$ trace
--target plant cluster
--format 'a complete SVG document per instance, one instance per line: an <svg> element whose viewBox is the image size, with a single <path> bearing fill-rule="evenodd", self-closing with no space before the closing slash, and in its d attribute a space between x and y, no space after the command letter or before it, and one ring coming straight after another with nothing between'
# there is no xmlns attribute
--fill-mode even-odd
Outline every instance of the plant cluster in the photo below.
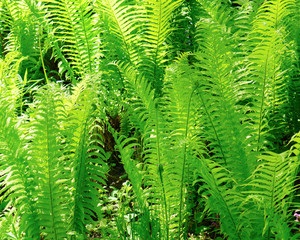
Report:
<svg viewBox="0 0 300 240"><path fill-rule="evenodd" d="M51 240L74 239L141 239L145 240L200 239L300 239L299 210L300 119L299 42L300 26L299 1L292 0L48 0L1 0L0 8L0 239L47 239Z"/></svg>

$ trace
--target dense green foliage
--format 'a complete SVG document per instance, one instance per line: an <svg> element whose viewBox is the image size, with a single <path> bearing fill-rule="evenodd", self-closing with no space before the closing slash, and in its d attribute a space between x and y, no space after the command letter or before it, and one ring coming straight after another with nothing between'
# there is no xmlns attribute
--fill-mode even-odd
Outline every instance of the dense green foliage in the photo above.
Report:
<svg viewBox="0 0 300 240"><path fill-rule="evenodd" d="M299 194L300 134L300 86L299 75L300 3L296 0L92 0L0 0L0 239L141 239L256 239L300 239L300 198Z"/></svg>

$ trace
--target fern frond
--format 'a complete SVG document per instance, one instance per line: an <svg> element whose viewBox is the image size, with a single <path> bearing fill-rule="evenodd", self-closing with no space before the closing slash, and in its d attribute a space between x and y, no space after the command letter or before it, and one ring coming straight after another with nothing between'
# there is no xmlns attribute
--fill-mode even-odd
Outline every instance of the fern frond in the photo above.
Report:
<svg viewBox="0 0 300 240"><path fill-rule="evenodd" d="M14 53L10 53L6 55L5 62L0 58L0 153L1 151L0 158L0 181L1 187L0 191L1 201L5 200L17 207L16 218L21 217L20 225L27 237L33 237L35 240L39 233L39 225L36 211L33 206L33 201L30 183L30 170L28 170L25 147L26 147L25 140L22 136L22 132L18 130L19 121L16 114L17 102L20 91L18 87L18 72L20 61L14 58L18 56L13 57Z"/></svg>
<svg viewBox="0 0 300 240"><path fill-rule="evenodd" d="M111 131L113 135L116 142L116 147L119 152L120 152L121 156L121 160L124 166L124 168L126 172L129 176L129 178L131 182L135 193L137 197L138 202L141 208L145 204L145 200L143 195L142 184L142 175L135 162L131 157L132 156L134 152L134 148L137 147L137 143L135 139L127 138L126 139L123 135L119 136L117 132L114 129L110 128L110 133Z"/></svg>
<svg viewBox="0 0 300 240"><path fill-rule="evenodd" d="M50 14L49 15L49 20L52 24L54 28L54 35L65 57L62 61L61 64L65 65L65 59L68 59L73 67L75 72L81 76L87 73L91 73L97 70L102 52L101 54L100 40L97 27L95 26L96 22L96 16L91 5L89 0L66 0L62 1L54 0L43 0L44 6Z"/></svg>
<svg viewBox="0 0 300 240"><path fill-rule="evenodd" d="M146 79L151 82L152 86L156 90L158 94L161 92L162 84L163 67L164 59L167 49L166 43L166 39L170 33L170 21L174 10L180 5L182 1L180 0L173 1L169 0L147 0L145 7L147 11L147 18L146 16L147 25L145 31L145 43L144 45L147 56L142 64L145 74Z"/></svg>
<svg viewBox="0 0 300 240"><path fill-rule="evenodd" d="M294 143L291 149L291 150L296 156L300 155L300 132L299 132L293 136L290 142L293 142Z"/></svg>
<svg viewBox="0 0 300 240"><path fill-rule="evenodd" d="M296 171L299 167L299 162L297 157L289 157L287 152L280 154L269 152L260 156L262 162L254 172L253 175L253 181L251 182L251 186L254 190L254 192L250 191L250 194L254 193L257 198L261 199L264 210L265 224L263 234L266 234L269 238L272 232L279 230L278 227L277 222L285 223L289 222L290 217L287 213L289 206L291 205L295 189L294 183L296 179ZM287 225L286 230L290 228ZM290 237L291 233L289 233Z"/></svg>
<svg viewBox="0 0 300 240"><path fill-rule="evenodd" d="M133 190L137 198L138 208L140 212L138 222L135 222L134 227L138 229L139 237L143 239L149 239L157 237L156 229L151 227L153 225L151 217L149 210L150 210L147 202L146 195L147 190L143 190L142 186L143 184L143 173L141 168L142 164L132 159L132 155L134 154L134 150L137 146L136 140L131 138L125 138L123 135L119 136L117 132L116 132L111 128L110 130L112 133L116 142L116 149L120 152L121 156L121 160L124 166L124 168L132 184Z"/></svg>
<svg viewBox="0 0 300 240"><path fill-rule="evenodd" d="M207 15L206 17L207 17L211 18L214 22L225 27L230 25L231 17L233 15L232 13L233 9L229 7L229 1L223 0L215 0L211 1L203 0L197 0L201 5L201 6L205 11Z"/></svg>
<svg viewBox="0 0 300 240"><path fill-rule="evenodd" d="M35 108L31 116L30 129L28 135L31 142L28 152L28 161L34 175L33 181L37 184L33 197L37 199L35 206L37 210L42 227L44 227L43 232L47 238L56 239L61 239L66 237L66 220L70 214L68 207L68 202L70 197L66 191L68 185L70 185L70 179L67 178L69 170L66 167L63 161L63 153L61 150L63 147L63 137L61 127L61 123L65 117L61 97L63 91L54 85L48 85L37 91Z"/></svg>
<svg viewBox="0 0 300 240"><path fill-rule="evenodd" d="M60 46L59 42L55 40L55 38L56 37L52 36L51 37L53 44L53 55L56 61L60 61L58 64L58 72L60 75L65 74L65 78L68 80L69 78L74 85L77 82L76 77L76 75L72 67L70 62L67 59L67 55L66 57L63 53L63 46Z"/></svg>
<svg viewBox="0 0 300 240"><path fill-rule="evenodd" d="M138 42L141 42L140 37L138 32L142 21L142 9L137 9L138 6L134 6L131 1L104 0L106 1L96 1L96 9L99 13L99 17L103 19L104 24L107 28L108 34L113 36L105 36L108 42L110 38L114 39L106 44L112 45L112 48L116 48L121 59L117 59L124 62L128 60L133 64L138 64L138 53L136 49L139 47L135 44ZM108 49L109 52L113 49Z"/></svg>
<svg viewBox="0 0 300 240"><path fill-rule="evenodd" d="M34 204L31 191L30 183L27 179L30 175L28 174L27 163L25 160L25 154L22 148L24 148L24 144L16 128L16 123L10 110L10 102L3 98L3 93L0 92L0 111L1 109L0 122L1 126L0 131L1 135L0 142L0 149L1 153L0 157L1 161L0 168L0 178L1 188L0 193L2 200L11 201L14 206L18 208L17 216L22 217L20 222L21 228L28 237L33 237L35 240L39 233L39 226L37 212L32 205Z"/></svg>
<svg viewBox="0 0 300 240"><path fill-rule="evenodd" d="M84 236L86 232L86 225L94 220L91 218L100 218L100 211L98 204L99 194L97 190L102 188L105 183L107 167L106 162L108 155L103 148L103 141L100 134L102 129L100 125L102 120L96 117L96 111L93 105L94 100L97 99L97 88L95 88L95 82L88 80L83 80L74 87L73 94L67 99L66 106L67 121L65 127L67 136L66 141L67 145L64 154L70 168L70 177L72 180L71 189L72 187L72 199L70 206L72 213L69 220L70 224L69 230L75 232Z"/></svg>
<svg viewBox="0 0 300 240"><path fill-rule="evenodd" d="M5 52L10 52L19 51L25 59L22 64L22 68L20 70L22 76L27 69L31 74L37 78L41 76L40 68L41 66L41 57L40 48L44 47L42 51L42 55L45 55L48 49L48 47L46 43L42 45L39 41L42 37L45 42L47 41L47 35L39 33L41 28L47 30L47 24L43 16L43 12L41 6L34 1L30 0L21 0L15 1L7 0L4 5L5 5L7 9L7 13L9 17L6 24L10 26L10 31L5 40Z"/></svg>
<svg viewBox="0 0 300 240"><path fill-rule="evenodd" d="M217 160L222 158L221 162L233 172L237 182L241 183L247 179L251 174L255 167L255 163L253 157L247 149L247 139L248 131L246 125L243 121L244 106L240 104L248 97L243 89L246 82L241 80L238 69L231 68L236 65L238 60L233 53L233 49L228 42L229 37L223 27L209 19L207 19L200 25L202 34L205 38L201 43L200 51L195 54L199 62L194 65L199 69L197 73L202 80L201 84L197 90L197 95L202 106L201 109L205 119L205 127L204 131L208 133L207 140L212 143L210 146Z"/></svg>
<svg viewBox="0 0 300 240"><path fill-rule="evenodd" d="M228 235L230 239L249 239L248 235L248 231L242 228L243 224L242 225L243 221L240 221L239 217L241 209L241 204L243 200L243 196L234 188L229 187L235 185L231 177L229 172L224 168L218 164L212 161L208 160L201 159L200 175L204 182L203 188L205 189L204 195L208 198L206 202L208 208L210 212L220 216L221 226L221 231Z"/></svg>
<svg viewBox="0 0 300 240"><path fill-rule="evenodd" d="M170 213L172 217L171 222L173 230L172 237L175 238L176 233L180 239L180 237L186 238L185 226L188 220L187 217L188 189L192 186L195 168L194 168L196 160L191 153L193 137L197 136L195 130L197 117L199 117L196 106L198 107L196 95L199 82L195 75L193 70L189 65L189 60L190 54L183 54L177 61L166 70L165 85L165 91L166 99L163 100L167 103L163 110L165 117L169 122L166 128L170 137L164 141L168 142L170 149L166 153L172 161L170 161L165 171L172 183L170 187L170 191L173 194L168 197L171 205L170 208Z"/></svg>
<svg viewBox="0 0 300 240"><path fill-rule="evenodd" d="M167 186L170 182L167 174L163 173L167 163L166 155L164 153L167 148L167 144L164 140L166 137L166 131L163 116L160 109L158 100L154 96L154 90L148 82L141 75L137 75L135 71L130 66L126 66L126 69L124 73L125 78L128 80L128 89L132 89L131 91L135 92L136 98L132 100L133 114L135 119L137 119L138 127L142 134L143 162L144 160L145 172L143 182L149 189L151 193L148 198L148 202L152 207L153 215L157 215L162 223L161 225L164 238L169 239L169 208L167 192ZM119 69L125 69L124 65L123 67Z"/></svg>
<svg viewBox="0 0 300 240"><path fill-rule="evenodd" d="M169 46L167 54L167 58L172 60L176 58L180 53L193 52L198 49L198 45L196 41L196 25L201 15L202 17L203 11L199 3L195 0L188 1L183 1L182 3L174 12L170 27L172 32L167 39L167 45Z"/></svg>
<svg viewBox="0 0 300 240"><path fill-rule="evenodd" d="M251 112L249 116L253 125L253 147L257 150L262 149L270 144L273 147L270 140L281 131L280 128L287 124L284 115L284 107L287 102L287 86L286 81L288 76L287 73L292 67L284 64L284 57L289 51L289 43L286 38L287 34L286 30L289 24L288 21L294 2L293 0L277 0L275 1L268 1L263 4L258 11L258 15L253 25L253 29L251 33L251 41L255 48L249 57L249 64L250 74L249 78L253 82L252 87L254 94L251 101Z"/></svg>
<svg viewBox="0 0 300 240"><path fill-rule="evenodd" d="M20 86L22 80L21 79L18 73L22 60L23 60L19 52L15 51L7 54L4 59L0 59L0 93L5 95L9 100L11 103L11 109L16 109L19 96L21 91Z"/></svg>

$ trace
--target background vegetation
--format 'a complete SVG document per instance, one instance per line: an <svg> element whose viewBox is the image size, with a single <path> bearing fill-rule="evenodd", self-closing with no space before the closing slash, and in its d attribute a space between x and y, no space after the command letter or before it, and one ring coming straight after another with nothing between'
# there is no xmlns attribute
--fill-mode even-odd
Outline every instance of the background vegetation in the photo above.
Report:
<svg viewBox="0 0 300 240"><path fill-rule="evenodd" d="M287 239L300 239L298 216L300 218L299 173L300 127L299 37L300 29L299 1L292 0L87 0L0 0L0 239L154 239Z"/></svg>

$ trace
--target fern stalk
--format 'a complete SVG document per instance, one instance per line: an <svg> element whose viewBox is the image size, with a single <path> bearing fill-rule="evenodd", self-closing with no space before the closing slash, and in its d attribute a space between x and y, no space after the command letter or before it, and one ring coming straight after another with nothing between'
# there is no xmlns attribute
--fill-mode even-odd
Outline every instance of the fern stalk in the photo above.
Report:
<svg viewBox="0 0 300 240"><path fill-rule="evenodd" d="M266 86L267 72L268 60L268 56L269 52L268 50L266 57L264 69L264 76L263 81L262 96L261 103L259 115L259 119L258 134L258 138L257 142L258 146L257 147L257 151L259 151L260 143L261 132L263 117L262 115L264 110L265 91Z"/></svg>
<svg viewBox="0 0 300 240"><path fill-rule="evenodd" d="M43 71L45 78L47 84L49 84L49 81L47 75L45 66L43 58L42 50L41 41L41 34L42 30L43 29L39 28L39 38L38 36L39 43L39 47L40 57L42 65Z"/></svg>
<svg viewBox="0 0 300 240"><path fill-rule="evenodd" d="M52 178L51 170L50 165L50 161L51 157L49 154L50 151L49 142L50 141L48 133L49 133L48 124L48 116L46 113L46 128L47 150L48 157L47 158L48 162L47 160L48 168L47 166L48 172L48 186L50 193L49 195L50 203L51 216L52 224L53 228L52 229L54 233L54 239L56 240L58 239L56 231L56 226L54 218L55 214L54 212L53 201L52 186L51 182L53 181Z"/></svg>
<svg viewBox="0 0 300 240"><path fill-rule="evenodd" d="M216 129L214 124L209 113L205 102L203 98L202 93L199 93L199 96L201 100L201 102L203 106L207 117L208 117L210 124L211 125L217 140L219 148L220 148L222 156L223 157L225 166L227 166L227 162L223 149L221 142Z"/></svg>
<svg viewBox="0 0 300 240"><path fill-rule="evenodd" d="M156 141L157 153L158 165L158 169L161 185L162 185L163 197L165 211L165 218L166 226L165 224L166 230L166 236L168 240L169 238L169 226L168 209L166 195L165 187L162 172L163 174L163 166L161 163L161 162L160 143L158 119L158 110L156 105L155 109L156 119L156 129L157 137Z"/></svg>
<svg viewBox="0 0 300 240"><path fill-rule="evenodd" d="M184 136L185 141L183 151L183 158L181 178L180 193L180 199L179 218L179 223L178 227L179 233L179 239L181 235L181 229L182 223L181 225L182 220L182 216L183 200L183 191L185 172L186 160L187 142L186 143L187 139L189 126L190 115L191 105L191 101L194 93L196 89L193 89L189 97L188 105L187 110L186 122L186 126Z"/></svg>

